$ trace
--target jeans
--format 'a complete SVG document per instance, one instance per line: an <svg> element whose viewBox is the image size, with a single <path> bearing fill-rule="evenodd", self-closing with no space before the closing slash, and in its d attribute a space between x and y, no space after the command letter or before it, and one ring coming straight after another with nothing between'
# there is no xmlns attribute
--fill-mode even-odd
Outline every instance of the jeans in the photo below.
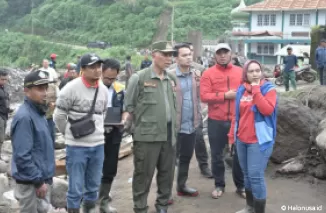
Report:
<svg viewBox="0 0 326 213"><path fill-rule="evenodd" d="M320 84L322 85L326 85L326 66L322 67L320 67L318 68L319 74Z"/></svg>
<svg viewBox="0 0 326 213"><path fill-rule="evenodd" d="M294 71L283 71L283 75L285 88L286 91L289 91L289 80L291 83L291 85L294 90L296 90L296 79L295 75L296 75Z"/></svg>
<svg viewBox="0 0 326 213"><path fill-rule="evenodd" d="M101 182L105 184L112 184L113 180L117 173L118 162L119 158L119 154L120 146L122 138L122 134L121 134L119 129L115 127L114 128L110 133L106 133L105 136L105 141L104 150L105 156L103 164L103 172L102 180Z"/></svg>
<svg viewBox="0 0 326 213"><path fill-rule="evenodd" d="M69 180L67 196L67 208L80 208L80 204L82 199L86 202L96 202L97 198L98 191L101 180L103 163L104 157L104 145L100 145L95 147L87 147L71 146L67 145L66 150L66 166L67 172L69 176Z"/></svg>
<svg viewBox="0 0 326 213"><path fill-rule="evenodd" d="M203 126L202 124L197 128L196 133L196 137L195 152L196 158L201 171L206 170L204 169L208 168L208 155L206 146L203 134Z"/></svg>
<svg viewBox="0 0 326 213"><path fill-rule="evenodd" d="M208 119L208 133L209 141L211 149L211 161L212 171L215 181L215 187L225 189L225 173L224 156L223 152L228 143L228 137L227 135L231 126L231 122L227 121L221 121L210 119ZM233 180L238 190L243 189L244 183L243 174L240 167L238 158L235 153L233 156L233 161L232 172Z"/></svg>
<svg viewBox="0 0 326 213"><path fill-rule="evenodd" d="M244 174L245 188L252 191L254 198L259 199L266 199L266 187L264 175L268 162L273 150L273 145L267 149L263 151L260 150L260 146L258 143L250 144L244 143L238 140L237 139L236 144L240 165Z"/></svg>

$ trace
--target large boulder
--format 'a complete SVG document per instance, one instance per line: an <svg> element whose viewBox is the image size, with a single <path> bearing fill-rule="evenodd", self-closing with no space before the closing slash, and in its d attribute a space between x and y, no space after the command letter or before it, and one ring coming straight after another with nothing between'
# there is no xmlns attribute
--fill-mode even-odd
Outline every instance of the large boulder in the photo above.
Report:
<svg viewBox="0 0 326 213"><path fill-rule="evenodd" d="M64 180L59 178L54 177L53 179L53 183L51 193L51 203L54 208L64 208L67 206L66 199L66 193L68 189L68 185L67 181Z"/></svg>
<svg viewBox="0 0 326 213"><path fill-rule="evenodd" d="M319 122L321 118L316 115L313 110L308 107L304 105L300 101L293 98L280 96L279 100L278 111L277 134L273 153L271 158L272 162L277 163L281 163L286 160L307 152L313 139L312 138L313 133L317 127Z"/></svg>

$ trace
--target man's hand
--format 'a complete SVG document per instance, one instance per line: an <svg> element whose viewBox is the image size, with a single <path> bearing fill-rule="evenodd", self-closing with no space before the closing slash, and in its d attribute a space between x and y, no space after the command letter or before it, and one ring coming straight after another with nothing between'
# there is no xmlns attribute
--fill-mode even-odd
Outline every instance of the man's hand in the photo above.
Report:
<svg viewBox="0 0 326 213"><path fill-rule="evenodd" d="M230 100L232 100L236 98L236 91L232 90L230 90L224 94L225 98L225 99Z"/></svg>
<svg viewBox="0 0 326 213"><path fill-rule="evenodd" d="M43 185L40 187L36 189L36 193L37 197L41 198L42 199L46 197L47 192L48 188L47 190L47 186L44 182Z"/></svg>

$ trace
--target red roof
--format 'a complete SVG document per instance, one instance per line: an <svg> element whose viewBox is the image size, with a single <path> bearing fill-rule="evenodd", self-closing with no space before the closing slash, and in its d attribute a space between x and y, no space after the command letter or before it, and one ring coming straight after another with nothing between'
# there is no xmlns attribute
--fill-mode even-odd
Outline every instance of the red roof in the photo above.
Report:
<svg viewBox="0 0 326 213"><path fill-rule="evenodd" d="M283 33L281 32L263 31L259 31L249 32L239 32L233 31L232 34L232 36L258 36L256 37L263 36L273 36L282 37L283 35Z"/></svg>
<svg viewBox="0 0 326 213"><path fill-rule="evenodd" d="M246 7L247 8L242 9L242 11L264 11L285 10L309 10L322 9L326 9L326 0L265 0L265 1L254 4Z"/></svg>

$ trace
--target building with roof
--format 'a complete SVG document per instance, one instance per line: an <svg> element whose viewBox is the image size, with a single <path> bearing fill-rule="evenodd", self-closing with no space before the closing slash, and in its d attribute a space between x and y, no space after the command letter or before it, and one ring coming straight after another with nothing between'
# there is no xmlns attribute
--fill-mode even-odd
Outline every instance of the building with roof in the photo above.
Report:
<svg viewBox="0 0 326 213"><path fill-rule="evenodd" d="M241 0L240 6L232 11L237 16L239 12L248 14L248 25L244 24L240 30L233 25L232 37L234 38L238 37L244 44L243 48L246 56L251 59L255 59L260 61L265 64L275 64L280 62L280 58L273 55L277 52L284 46L291 44L296 44L309 45L311 41L310 36L311 27L317 25L326 25L326 0L267 0L245 7Z"/></svg>

